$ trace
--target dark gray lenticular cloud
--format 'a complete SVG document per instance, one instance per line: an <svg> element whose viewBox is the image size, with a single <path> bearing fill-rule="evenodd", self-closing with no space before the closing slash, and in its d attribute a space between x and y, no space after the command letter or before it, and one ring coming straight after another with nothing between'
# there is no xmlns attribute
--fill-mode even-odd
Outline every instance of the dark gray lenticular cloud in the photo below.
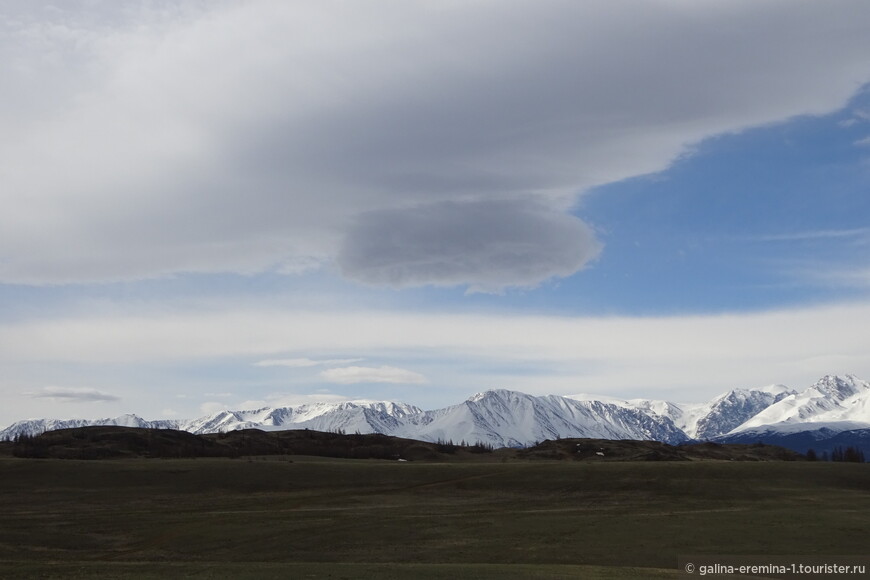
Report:
<svg viewBox="0 0 870 580"><path fill-rule="evenodd" d="M90 388L50 387L43 387L40 391L32 393L25 393L34 398L46 399L63 402L109 402L121 400L118 396L103 392Z"/></svg>
<svg viewBox="0 0 870 580"><path fill-rule="evenodd" d="M508 286L533 286L551 277L569 275L581 269L599 254L601 247L589 226L573 216L530 201L500 200L492 201L444 202L362 213L348 232L337 258L342 273L349 278L369 284L403 287L425 285L469 285L472 291L497 292Z"/></svg>

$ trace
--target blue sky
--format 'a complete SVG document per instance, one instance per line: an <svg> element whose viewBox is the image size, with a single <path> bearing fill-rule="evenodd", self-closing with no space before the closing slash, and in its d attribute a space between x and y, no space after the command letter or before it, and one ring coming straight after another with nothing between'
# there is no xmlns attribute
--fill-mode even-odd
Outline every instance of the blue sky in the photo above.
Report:
<svg viewBox="0 0 870 580"><path fill-rule="evenodd" d="M504 386L536 394L591 393L688 401L707 399L725 390L779 382L801 388L827 372L870 376L870 342L863 327L870 312L870 41L861 26L870 16L866 3L840 0L825 5L743 2L515 3L286 3L263 0L249 3L10 3L0 11L2 74L0 193L6 209L0 224L0 424L31 416L98 417L134 412L148 418L194 417L214 410L342 399L397 399L430 408L458 402L477 391Z"/></svg>
<svg viewBox="0 0 870 580"><path fill-rule="evenodd" d="M604 291L600 306L641 313L759 309L862 296L864 289L835 279L838 272L864 268L870 238L868 181L870 148L854 143L865 137L870 126L861 122L847 128L840 126L851 110L869 106L866 94L860 94L841 112L819 117L801 117L771 126L704 140L692 154L661 173L597 188L582 211L605 231L608 254L584 280L586 292ZM622 277L624 284L601 278ZM637 292L630 282L641 285L646 291Z"/></svg>

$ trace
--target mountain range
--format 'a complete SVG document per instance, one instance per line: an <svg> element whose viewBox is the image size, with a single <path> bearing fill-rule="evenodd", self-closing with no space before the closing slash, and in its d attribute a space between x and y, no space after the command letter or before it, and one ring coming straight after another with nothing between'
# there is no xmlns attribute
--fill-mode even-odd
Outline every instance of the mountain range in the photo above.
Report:
<svg viewBox="0 0 870 580"><path fill-rule="evenodd" d="M460 404L429 411L404 403L364 401L314 404L240 411L227 410L192 420L147 420L131 414L113 418L89 420L30 419L16 422L0 432L0 441L23 435L34 435L50 430L91 425L115 425L133 427L175 429L200 434L252 428L267 430L310 429L317 431L379 433L426 441L478 442L496 447L525 447L546 439L577 438L656 440L674 445L695 440L747 443L760 442L778 444L804 453L810 446L820 452L851 445L870 452L870 383L850 375L838 376L827 375L801 392L782 385L731 390L705 403L688 404L642 399L624 400L595 395L535 396L499 388L476 394Z"/></svg>

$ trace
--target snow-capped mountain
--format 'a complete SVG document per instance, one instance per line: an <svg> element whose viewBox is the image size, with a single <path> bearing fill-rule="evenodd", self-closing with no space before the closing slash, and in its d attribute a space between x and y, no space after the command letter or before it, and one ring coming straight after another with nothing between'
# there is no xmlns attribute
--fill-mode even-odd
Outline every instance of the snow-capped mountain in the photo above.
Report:
<svg viewBox="0 0 870 580"><path fill-rule="evenodd" d="M791 431L822 428L823 424L830 426L840 423L840 430L854 429L858 425L870 426L870 383L850 375L840 376L827 375L802 392L793 392L767 407L733 429L732 433L765 430ZM802 429L798 426L807 426Z"/></svg>
<svg viewBox="0 0 870 580"><path fill-rule="evenodd" d="M225 411L190 421L182 421L178 428L197 434L252 428L268 430L302 429L307 428L320 431L336 431L368 433L391 433L397 429L401 421L407 416L422 414L423 410L412 405L390 402L353 401L337 403L318 403L276 408L267 407L250 411Z"/></svg>
<svg viewBox="0 0 870 580"><path fill-rule="evenodd" d="M159 428L173 428L199 434L251 428L274 430L310 428L314 430L388 434L430 441L447 440L485 443L497 446L523 446L547 439L562 437L589 437L613 439L653 439L673 443L683 442L689 439L670 419L598 401L579 401L557 396L537 397L507 390L494 390L475 395L462 404L428 412L414 406L400 403L361 401L337 403L321 403L292 407L268 408L246 411L223 411L193 420L149 422L135 416L126 416L115 419L60 421L31 420L19 422L0 432L0 439L11 439L21 434L32 435L48 430L89 425L118 425Z"/></svg>
<svg viewBox="0 0 870 580"><path fill-rule="evenodd" d="M669 418L681 430L692 439L706 440L724 434L739 426L771 405L796 392L781 384L751 389L734 389L718 396L706 403L685 404L666 401L641 399L623 400L607 397L606 402L627 408L635 409L649 415ZM586 401L605 400L591 395L571 395L573 399Z"/></svg>
<svg viewBox="0 0 870 580"><path fill-rule="evenodd" d="M461 404L409 418L405 427L395 434L429 441L446 440L487 443L497 447L508 446L518 447L549 439L576 437L612 439L632 439L655 440L671 443L683 442L690 439L666 417L652 416L636 410L598 401L580 401L558 396L533 396L509 390L491 390L473 396Z"/></svg>
<svg viewBox="0 0 870 580"><path fill-rule="evenodd" d="M17 422L0 432L0 440L12 439L20 435L35 435L47 430L95 425L118 425L148 428L172 428L199 434L251 428L270 430L303 429L351 433L379 433L429 441L479 442L499 446L527 446L546 439L577 437L656 440L673 444L693 439L752 442L775 436L790 436L792 441L817 440L842 432L857 433L870 428L870 383L850 375L825 377L801 393L781 385L750 389L734 389L705 403L687 404L641 399L625 400L590 395L556 396L534 396L507 390L492 390L477 394L460 404L430 411L402 403L363 401L312 404L241 411L224 411L196 419L148 421L135 415L95 420L57 420L37 419ZM817 432L813 435L791 436L802 432Z"/></svg>
<svg viewBox="0 0 870 580"><path fill-rule="evenodd" d="M120 426L144 428L163 428L178 429L182 428L179 421L169 420L148 421L134 414L126 414L113 418L106 418L93 420L81 419L60 420L54 419L36 419L24 420L16 422L0 432L0 440L10 440L18 436L35 436L46 431L87 426Z"/></svg>
<svg viewBox="0 0 870 580"><path fill-rule="evenodd" d="M697 439L706 440L729 432L738 427L780 401L797 393L783 385L774 385L766 387L751 389L735 389L717 397L711 402L703 414L699 416L692 430L692 436Z"/></svg>
<svg viewBox="0 0 870 580"><path fill-rule="evenodd" d="M812 449L819 454L831 454L837 448L852 447L870 454L870 384L851 375L839 376L826 376L802 392L793 392L758 413L731 431L713 439L717 441L731 443L748 443L761 442L785 447L801 452Z"/></svg>

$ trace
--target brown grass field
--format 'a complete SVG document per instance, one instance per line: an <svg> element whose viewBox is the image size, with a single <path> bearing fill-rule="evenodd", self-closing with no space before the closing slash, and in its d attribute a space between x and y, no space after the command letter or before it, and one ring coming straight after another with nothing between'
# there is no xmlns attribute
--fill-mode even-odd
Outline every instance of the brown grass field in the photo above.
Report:
<svg viewBox="0 0 870 580"><path fill-rule="evenodd" d="M867 553L870 525L870 465L781 461L742 462L709 460L636 462L531 461L490 455L458 461L436 462L339 459L293 456L238 458L75 460L0 458L0 578L675 578L678 554L743 554L861 555Z"/></svg>

